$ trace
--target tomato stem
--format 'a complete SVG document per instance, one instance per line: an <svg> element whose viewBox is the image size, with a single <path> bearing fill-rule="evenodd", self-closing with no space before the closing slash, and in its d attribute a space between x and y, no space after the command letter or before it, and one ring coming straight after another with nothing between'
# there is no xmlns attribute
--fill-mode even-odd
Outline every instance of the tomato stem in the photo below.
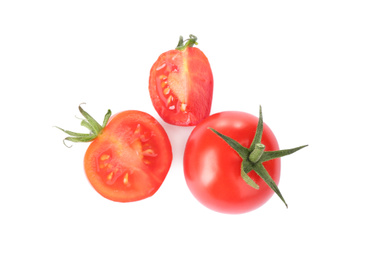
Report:
<svg viewBox="0 0 367 260"><path fill-rule="evenodd" d="M264 145L260 143L258 143L257 145L256 143L254 150L250 153L249 158L249 160L253 163L255 163L259 161L263 154L264 153L265 145Z"/></svg>
<svg viewBox="0 0 367 260"><path fill-rule="evenodd" d="M199 44L195 41L197 41L197 37L191 34L189 36L190 38L184 41L182 36L180 36L178 44L176 48L176 50L184 51L185 49L189 47L194 47L192 46Z"/></svg>

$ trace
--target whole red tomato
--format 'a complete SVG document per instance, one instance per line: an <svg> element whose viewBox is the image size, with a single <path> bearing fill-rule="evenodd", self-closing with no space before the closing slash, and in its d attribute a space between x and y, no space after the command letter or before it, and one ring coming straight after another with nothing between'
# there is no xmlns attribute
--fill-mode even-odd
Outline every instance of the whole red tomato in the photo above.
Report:
<svg viewBox="0 0 367 260"><path fill-rule="evenodd" d="M144 112L134 110L126 111L116 114L109 120L111 114L109 110L106 116L102 127L79 106L80 111L86 119L82 121L82 125L87 127L92 132L89 134L80 134L60 129L72 136L65 139L75 142L87 142L92 141L85 154L84 161L84 167L87 178L96 191L104 197L111 200L119 202L130 202L144 199L153 195L159 188L163 182L169 170L172 160L172 151L170 142L166 133L162 126L151 116Z"/></svg>
<svg viewBox="0 0 367 260"><path fill-rule="evenodd" d="M209 61L202 51L197 48L193 47L197 39L195 36L191 35L185 44L181 36L177 49L168 51L160 55L150 70L149 87L150 96L154 107L159 115L165 122L176 125L186 126L195 125L205 118L209 116L211 108L213 91L213 77Z"/></svg>
<svg viewBox="0 0 367 260"><path fill-rule="evenodd" d="M281 199L285 202L277 187L280 177L280 157L295 152L303 147L279 151L278 143L272 131L267 125L262 123L261 109L259 118L247 113L232 111L217 113L202 121L192 132L187 142L184 154L184 171L187 184L194 197L205 206L215 211L234 214L249 212L261 206L276 192ZM249 160L251 154L258 158Z"/></svg>

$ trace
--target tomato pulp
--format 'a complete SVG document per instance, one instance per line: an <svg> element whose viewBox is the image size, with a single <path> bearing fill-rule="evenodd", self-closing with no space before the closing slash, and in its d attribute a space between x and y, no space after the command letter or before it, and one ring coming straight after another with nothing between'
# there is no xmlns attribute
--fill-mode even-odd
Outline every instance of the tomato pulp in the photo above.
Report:
<svg viewBox="0 0 367 260"><path fill-rule="evenodd" d="M223 134L232 138L245 147L250 147L251 143L254 138L257 128L258 118L245 112L229 111L215 114L202 121L192 132L187 142L184 154L184 171L186 182L190 190L196 199L208 208L218 212L235 214L249 212L259 207L271 198L274 192L264 181L260 176L253 171L249 172L248 176L258 184L259 189L255 189L247 184L241 177L241 165L242 159L231 147L208 128L212 128ZM261 143L265 145L265 151L274 151L279 149L278 143L271 129L264 123ZM262 163L275 183L278 184L280 179L280 158Z"/></svg>
<svg viewBox="0 0 367 260"><path fill-rule="evenodd" d="M202 51L195 47L189 47L196 43L196 37L189 40L187 46L182 46L182 48L171 50L161 54L150 70L149 87L150 96L154 107L159 115L165 122L176 125L187 126L196 125L205 118L209 116L211 108L213 91L213 76L209 62L207 58Z"/></svg>
<svg viewBox="0 0 367 260"><path fill-rule="evenodd" d="M107 125L87 149L84 159L84 166L87 177L94 189L104 197L111 200L119 202L127 202L140 200L152 196L159 188L163 182L169 170L172 159L172 151L170 142L165 131L158 121L148 114L144 112L131 110L122 112L114 116Z"/></svg>

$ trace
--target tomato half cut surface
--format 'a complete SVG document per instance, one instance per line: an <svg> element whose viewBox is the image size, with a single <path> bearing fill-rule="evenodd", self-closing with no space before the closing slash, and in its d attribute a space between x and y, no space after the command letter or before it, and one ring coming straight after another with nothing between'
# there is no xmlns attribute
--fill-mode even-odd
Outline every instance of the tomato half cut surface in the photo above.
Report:
<svg viewBox="0 0 367 260"><path fill-rule="evenodd" d="M160 55L156 62L153 65L150 72L149 87L150 95L153 105L157 112L165 122L176 125L187 126L197 125L201 121L209 116L211 108L213 91L213 76L208 59L200 49L191 46L196 43L196 37L192 36L187 44L177 49L168 51Z"/></svg>
<svg viewBox="0 0 367 260"><path fill-rule="evenodd" d="M122 112L114 116L103 130L87 149L84 160L84 166L87 177L96 191L106 198L118 202L130 202L144 199L153 195L159 188L163 182L169 170L172 160L172 151L170 142L164 129L155 118L146 113L139 111L132 110Z"/></svg>

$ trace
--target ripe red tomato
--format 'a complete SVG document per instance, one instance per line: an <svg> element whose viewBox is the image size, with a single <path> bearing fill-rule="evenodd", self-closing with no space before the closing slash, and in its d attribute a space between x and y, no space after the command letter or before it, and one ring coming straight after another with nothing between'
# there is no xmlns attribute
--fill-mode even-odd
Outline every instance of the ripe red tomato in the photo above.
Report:
<svg viewBox="0 0 367 260"><path fill-rule="evenodd" d="M192 132L187 142L184 154L184 171L187 184L193 195L205 206L218 212L235 214L248 212L261 206L276 192L287 206L277 186L280 178L280 157L292 153L306 146L279 151L277 140L269 127L262 122L261 109L259 118L244 112L223 112L215 114L202 121ZM263 149L257 159L251 156L251 151L256 150L255 146ZM246 182L242 174L247 175L254 182L250 186L251 180ZM225 142L224 137L230 140ZM224 135L221 139L220 135Z"/></svg>
<svg viewBox="0 0 367 260"><path fill-rule="evenodd" d="M242 112L222 112L213 115L200 123L192 132L187 142L184 155L184 166L185 178L188 186L193 195L204 205L209 208L216 211L226 213L243 213L256 209L266 202L274 193L270 187L253 171L247 174L261 187L257 190L248 185L241 177L240 171L242 159L227 143L222 140L214 133L208 129L210 127L225 135L229 136L245 147L250 147L252 141L255 135L258 120L255 116ZM264 129L262 141L267 150L278 150L278 144L276 139L270 128L264 125ZM278 184L280 177L280 158L263 163L274 181Z"/></svg>
<svg viewBox="0 0 367 260"><path fill-rule="evenodd" d="M196 43L197 37L190 35L190 38L184 46L181 36L178 48L161 54L150 70L149 87L150 96L154 107L159 115L165 122L176 125L187 126L196 125L205 118L209 116L211 108L213 91L213 77L209 61L202 51L192 46Z"/></svg>
<svg viewBox="0 0 367 260"><path fill-rule="evenodd" d="M163 182L169 170L172 160L172 151L170 142L165 131L158 121L148 114L144 112L131 110L116 114L108 123L105 117L105 127L94 132L96 127L89 127L92 131L95 138L86 151L84 159L84 166L86 175L94 189L104 197L113 201L122 202L128 202L140 200L152 196L159 188ZM74 134L75 137L83 139L87 134ZM81 141L71 137L67 138L67 140L74 141ZM85 111L81 110L82 114L88 116ZM73 134L72 132L63 130L65 132Z"/></svg>

